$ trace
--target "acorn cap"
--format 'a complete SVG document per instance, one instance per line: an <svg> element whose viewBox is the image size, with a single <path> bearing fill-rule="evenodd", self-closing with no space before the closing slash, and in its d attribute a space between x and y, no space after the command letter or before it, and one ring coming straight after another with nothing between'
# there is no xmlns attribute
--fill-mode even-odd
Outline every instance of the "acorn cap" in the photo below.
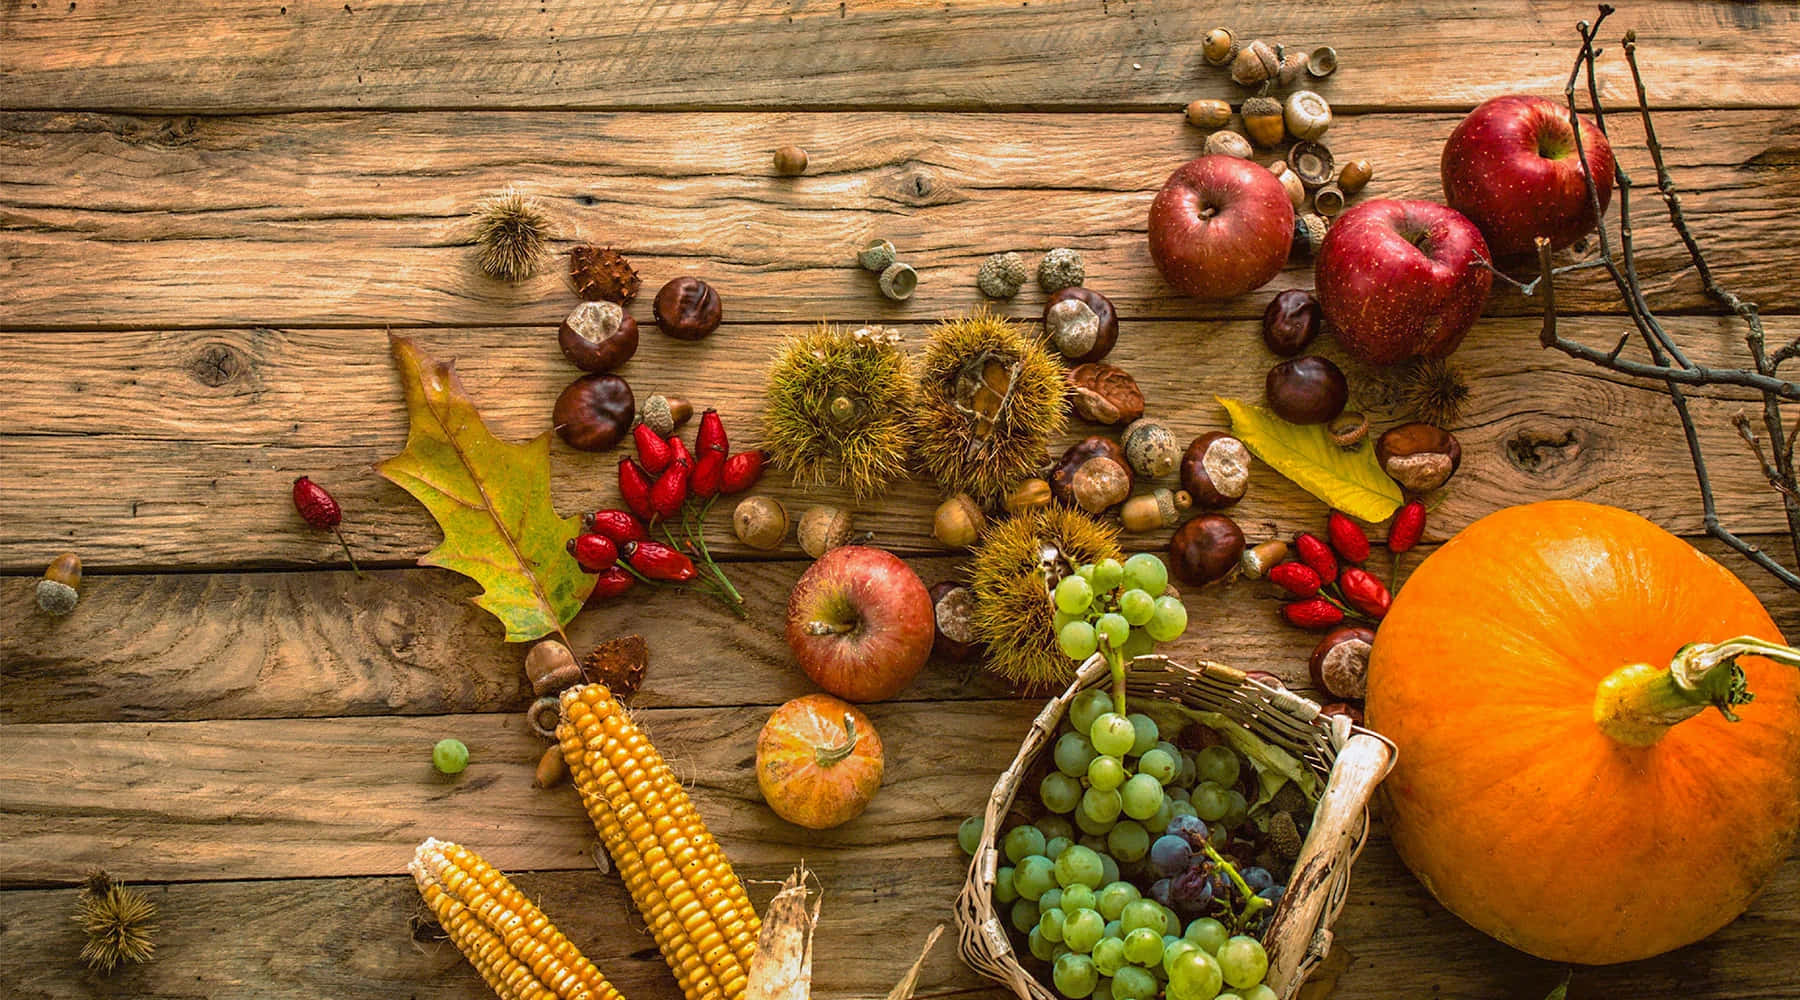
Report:
<svg viewBox="0 0 1800 1000"><path fill-rule="evenodd" d="M878 239L869 242L858 252L857 259L860 266L878 274L894 263L897 255L894 245L886 240Z"/></svg>
<svg viewBox="0 0 1800 1000"><path fill-rule="evenodd" d="M1287 160L1288 164L1309 188L1315 188L1330 182L1334 179L1334 160L1330 149L1322 143L1310 141L1302 141L1294 144L1288 151Z"/></svg>
<svg viewBox="0 0 1800 1000"><path fill-rule="evenodd" d="M916 271L909 265L897 261L887 266L881 273L878 282L881 291L886 297L898 301L902 301L910 297L916 289L918 282Z"/></svg>
<svg viewBox="0 0 1800 1000"><path fill-rule="evenodd" d="M1029 271L1021 255L1015 252L993 253L982 262L977 274L977 285L984 294L992 298L1010 298L1018 293L1029 276Z"/></svg>
<svg viewBox="0 0 1800 1000"><path fill-rule="evenodd" d="M42 579L37 582L36 599L39 607L46 612L58 616L66 615L73 611L78 601L78 593L76 588L55 580Z"/></svg>
<svg viewBox="0 0 1800 1000"><path fill-rule="evenodd" d="M1338 65L1338 55L1331 46L1319 46L1310 52L1306 67L1307 73L1316 78L1323 78L1331 75L1336 69Z"/></svg>

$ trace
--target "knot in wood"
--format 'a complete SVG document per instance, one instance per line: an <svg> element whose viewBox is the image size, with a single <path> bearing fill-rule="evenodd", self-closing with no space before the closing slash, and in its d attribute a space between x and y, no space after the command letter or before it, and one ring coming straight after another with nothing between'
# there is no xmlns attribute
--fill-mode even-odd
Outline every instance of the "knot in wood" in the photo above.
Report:
<svg viewBox="0 0 1800 1000"><path fill-rule="evenodd" d="M211 388L218 388L238 380L248 371L249 361L238 348L229 344L214 342L202 346L199 351L189 362L188 371L199 383Z"/></svg>

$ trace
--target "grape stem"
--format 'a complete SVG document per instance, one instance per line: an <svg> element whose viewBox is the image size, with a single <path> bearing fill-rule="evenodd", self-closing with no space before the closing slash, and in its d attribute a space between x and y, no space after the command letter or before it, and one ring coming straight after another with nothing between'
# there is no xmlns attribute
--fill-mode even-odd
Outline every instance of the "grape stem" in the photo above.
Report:
<svg viewBox="0 0 1800 1000"><path fill-rule="evenodd" d="M1201 843L1201 848L1214 863L1225 871L1237 888L1239 893L1246 901L1243 912L1233 914L1233 920L1237 930L1248 926L1252 917L1262 909L1273 905L1269 900L1255 894L1234 865L1220 854L1209 841Z"/></svg>
<svg viewBox="0 0 1800 1000"><path fill-rule="evenodd" d="M1125 662L1122 650L1116 648L1102 635L1100 643L1101 652L1110 669L1112 680L1112 694L1115 712L1121 716L1127 715Z"/></svg>

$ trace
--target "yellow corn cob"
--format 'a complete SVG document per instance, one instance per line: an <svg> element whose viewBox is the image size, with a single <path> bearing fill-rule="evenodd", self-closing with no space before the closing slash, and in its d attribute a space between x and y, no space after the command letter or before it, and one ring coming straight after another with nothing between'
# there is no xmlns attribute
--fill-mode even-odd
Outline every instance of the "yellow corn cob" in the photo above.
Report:
<svg viewBox="0 0 1800 1000"><path fill-rule="evenodd" d="M661 756L602 683L569 688L562 696L562 720L556 732L573 780L596 828L687 1000L741 1000L761 923L732 867Z"/></svg>
<svg viewBox="0 0 1800 1000"><path fill-rule="evenodd" d="M459 948L501 1000L622 1000L621 995L542 913L501 874L473 852L457 844L429 839L419 845L409 866L423 898L452 942Z"/></svg>

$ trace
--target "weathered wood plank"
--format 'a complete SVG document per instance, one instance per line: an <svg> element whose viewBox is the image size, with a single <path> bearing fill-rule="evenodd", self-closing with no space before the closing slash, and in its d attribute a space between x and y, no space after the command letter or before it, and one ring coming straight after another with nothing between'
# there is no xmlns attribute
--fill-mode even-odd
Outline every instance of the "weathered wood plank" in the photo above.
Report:
<svg viewBox="0 0 1800 1000"><path fill-rule="evenodd" d="M532 699L521 668L524 648L502 643L491 617L457 598L469 588L442 570L381 571L361 580L346 572L100 576L89 579L76 614L56 620L34 610L29 579L6 580L0 610L0 723L137 721L523 711ZM732 577L748 599L751 617L741 621L712 601L661 592L583 613L569 629L580 647L620 632L646 635L653 655L647 681L634 704L649 707L776 704L815 689L795 665L782 635L782 607L805 562L733 564ZM1316 637L1278 623L1275 596L1265 585L1243 583L1184 592L1193 626L1187 636L1163 648L1177 658L1208 658L1278 674L1297 689L1307 686L1306 660ZM1005 685L969 667L934 662L898 697L908 701L991 698L1007 694ZM1800 598L1711 539L1697 545L1735 570L1757 593L1785 633L1800 637ZM958 576L962 560L938 557L910 560L927 583ZM1401 562L1402 580L1430 548L1426 546ZM734 663L729 684L720 682L719 663ZM1767 536L1759 542L1781 552L1779 539Z"/></svg>
<svg viewBox="0 0 1800 1000"><path fill-rule="evenodd" d="M424 509L370 469L404 444L402 396L378 330L259 330L0 334L0 356L34 360L0 368L0 441L9 467L0 479L1 569L35 573L59 550L78 547L91 569L338 565L342 556L330 535L307 528L286 500L292 478L306 473L333 490L347 510L343 529L361 559L394 563L416 559L440 537ZM1445 534L1506 503L1576 496L1626 506L1680 533L1700 531L1699 503L1680 430L1665 395L1536 348L1536 320L1485 320L1456 357L1471 379L1472 395L1459 434L1466 459L1434 523ZM1214 394L1260 399L1268 357L1251 320L1194 326L1165 322L1129 322L1111 359L1135 374L1155 413L1182 436L1224 425ZM646 333L638 356L621 370L643 396L661 390L719 407L741 448L757 441L765 360L795 327L729 325L698 346ZM458 357L466 384L495 432L517 441L544 431L557 394L574 375L546 329L427 331L421 341L437 355ZM1784 530L1779 505L1728 421L1744 404L1742 393L1711 393L1695 402L1723 515L1743 532ZM882 545L907 552L942 552L928 534L936 492L924 482L907 482L857 517ZM555 443L553 496L566 512L615 504L615 453L575 453ZM1290 529L1318 521L1319 503L1269 470L1257 470L1249 498L1233 512L1246 522L1275 521ZM1696 360L1717 363L1742 355L1737 324L1707 316L1670 320ZM1362 407L1380 423L1391 411L1365 369L1346 363ZM801 496L775 473L762 488L788 502L795 516L812 502L849 502L835 490ZM1566 322L1567 331L1609 347L1623 323L1614 317ZM725 512L715 512L712 531L727 552L747 552L730 537ZM1771 318L1772 339L1800 334L1800 319ZM1062 440L1071 441L1095 429L1078 423ZM907 327L911 344L922 342L925 328ZM1196 344L1204 345L1203 366L1194 366Z"/></svg>
<svg viewBox="0 0 1800 1000"><path fill-rule="evenodd" d="M1594 16L1591 3L1497 0L1454 7L1393 7L1377 13L1349 0L1290 7L1236 3L1201 7L1167 3L985 0L966 4L891 2L783 5L634 3L568 9L523 1L420 7L383 0L339 7L235 2L127 8L92 2L75 8L47 2L8 4L0 80L10 106L236 111L323 107L718 107L821 106L1058 108L1178 105L1189 99L1196 75L1212 76L1200 57L1200 39L1215 24L1305 48L1327 41L1341 54L1335 92L1368 105L1465 107L1482 98L1514 91L1559 91L1574 50L1575 20ZM1784 60L1766 60L1753 75L1718 73L1724 54L1790 49L1797 38L1793 10L1780 5L1715 7L1690 0L1634 4L1617 25L1638 29L1656 101L1712 105L1763 104L1800 86L1800 70ZM1608 95L1629 93L1622 71L1606 73Z"/></svg>
<svg viewBox="0 0 1800 1000"><path fill-rule="evenodd" d="M139 878L159 881L400 874L416 842L428 835L476 844L496 867L524 870L574 867L596 838L571 788L535 790L531 774L547 743L529 731L522 713L459 716L0 726L0 753L10 763L0 778L0 884L78 879L88 867L137 865ZM714 831L735 860L789 864L802 855L894 859L940 856L957 819L972 812L1003 766L993 751L1021 738L1040 702L1009 700L869 705L888 751L883 790L863 816L834 830L812 833L778 820L762 801L751 762L768 708L646 709L640 717ZM455 779L440 776L430 765L431 746L452 735L470 747L471 765Z"/></svg>
<svg viewBox="0 0 1800 1000"><path fill-rule="evenodd" d="M1177 114L1007 115L776 114L772 115L311 114L213 119L17 113L0 116L0 222L9 236L9 267L0 271L0 326L142 328L247 325L445 325L557 323L573 304L560 264L515 287L485 279L471 265L469 216L481 199L512 183L542 199L557 220L561 249L585 239L623 246L639 266L649 295L670 276L697 272L719 287L730 320L930 319L981 303L973 274L993 251L1074 245L1084 253L1091 281L1129 317L1259 317L1266 293L1206 305L1173 293L1150 264L1144 238L1147 205L1171 169L1199 152L1203 136ZM1698 234L1722 280L1772 311L1800 306L1783 254L1800 190L1800 112L1781 110L1669 113L1659 129ZM1366 196L1441 198L1438 154L1457 117L1425 114L1343 115L1329 137L1338 158L1370 157L1378 173ZM1637 233L1645 286L1656 309L1710 309L1674 235L1646 200ZM919 292L906 304L888 303L851 258L869 237L891 238L922 276ZM1557 296L1565 311L1621 311L1616 293L1597 270L1563 276ZM1652 176L1636 119L1612 118L1622 162L1647 184ZM770 150L795 140L811 149L812 173L797 179L771 177ZM1501 288L1493 313L1535 313L1535 303ZM1297 260L1270 288L1307 287L1311 269ZM1007 310L1037 316L1044 298L1034 284Z"/></svg>
<svg viewBox="0 0 1800 1000"><path fill-rule="evenodd" d="M75 890L15 890L0 894L0 951L10 957L0 979L19 1000L128 996L148 1000L311 1000L323 996L353 1000L487 1000L492 996L451 946L412 941L408 921L419 909L411 879L383 877L153 885L144 889L159 908L156 961L103 978L84 971L76 960L81 934L68 919ZM1404 868L1386 840L1377 836L1357 861L1347 908L1334 925L1336 956L1315 979L1333 1000L1445 997L1473 1000L1536 998L1561 979L1563 967L1524 956L1481 935L1438 906ZM946 836L942 852L890 865L808 856L825 889L823 919L816 940L816 997L879 997L906 962L915 937L950 917L950 903L962 882L963 868ZM1800 948L1800 858L1780 869L1766 892L1743 917L1702 942L1656 958L1624 965L1574 969L1570 995L1585 997L1678 996L1695 1000L1795 1000L1800 986L1778 956ZM678 1000L678 992L616 879L591 870L521 873L510 876L628 997ZM926 961L919 996L998 1000L1011 994L989 987L957 958L947 937ZM774 862L741 865L754 904L764 906L785 866ZM133 859L121 859L114 872L131 878Z"/></svg>

